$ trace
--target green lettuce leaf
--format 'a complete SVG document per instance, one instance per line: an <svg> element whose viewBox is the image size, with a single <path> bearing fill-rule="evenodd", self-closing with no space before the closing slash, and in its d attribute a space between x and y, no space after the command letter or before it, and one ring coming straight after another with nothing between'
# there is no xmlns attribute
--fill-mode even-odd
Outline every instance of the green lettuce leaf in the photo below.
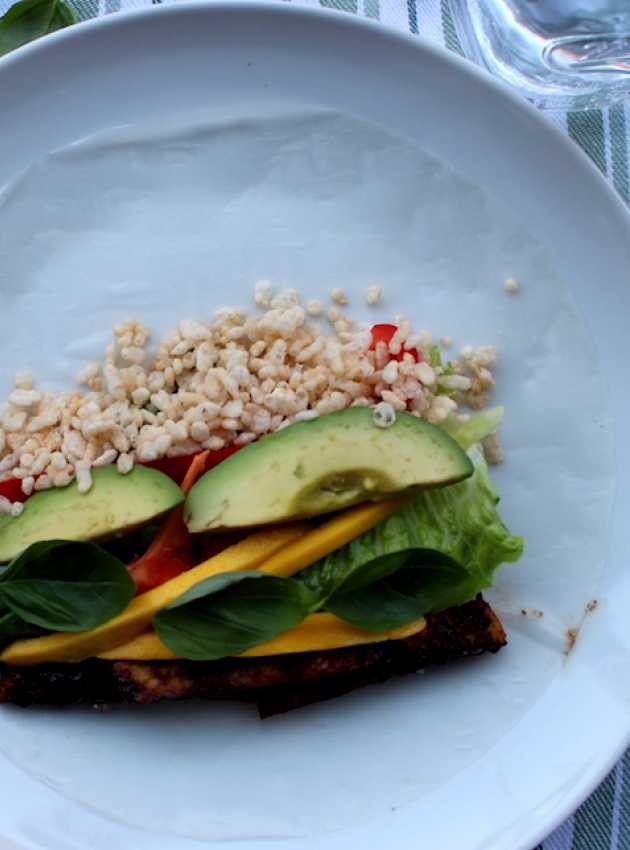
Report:
<svg viewBox="0 0 630 850"><path fill-rule="evenodd" d="M402 625L426 613L436 612L471 599L483 589L491 585L494 573L500 563L517 561L523 550L523 539L510 534L497 513L498 494L491 480L481 451L476 447L468 451L475 469L471 478L450 487L422 491L408 504L374 528L300 573L297 577L320 599L320 606L361 627L376 630Z"/></svg>
<svg viewBox="0 0 630 850"><path fill-rule="evenodd" d="M479 443L486 437L496 432L501 425L504 413L504 409L501 405L472 417L466 422L459 421L456 416L450 415L440 426L466 450Z"/></svg>

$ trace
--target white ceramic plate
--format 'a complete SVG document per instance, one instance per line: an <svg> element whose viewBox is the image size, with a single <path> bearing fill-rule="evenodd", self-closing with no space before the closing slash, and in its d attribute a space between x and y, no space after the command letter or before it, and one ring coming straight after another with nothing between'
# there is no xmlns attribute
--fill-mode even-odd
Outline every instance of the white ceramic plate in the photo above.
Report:
<svg viewBox="0 0 630 850"><path fill-rule="evenodd" d="M529 849L578 805L623 752L630 728L630 579L627 561L630 451L623 436L612 453L615 426L625 435L628 412L625 370L629 295L630 235L627 214L584 156L532 110L476 70L420 41L350 17L277 5L173 6L81 25L0 60L0 393L7 391L12 370L30 365L48 386L66 386L80 363L102 350L113 323L132 314L161 331L185 316L204 316L226 303L249 303L254 281L263 276L312 296L343 285L359 318L404 313L439 334L454 334L458 344L497 342L501 351L498 398L508 406L505 434L508 461L497 474L508 524L529 538L523 563L501 570L492 599L509 631L511 644L502 653L371 689L261 723L250 708L230 704L172 705L98 713L4 708L0 711L1 836L10 848L175 850L205 846L252 848L439 847L443 850ZM378 312L363 307L362 289L374 281L384 284L387 298ZM506 296L501 283L512 274L523 282L519 296ZM567 656L569 629L578 630L577 643Z"/></svg>

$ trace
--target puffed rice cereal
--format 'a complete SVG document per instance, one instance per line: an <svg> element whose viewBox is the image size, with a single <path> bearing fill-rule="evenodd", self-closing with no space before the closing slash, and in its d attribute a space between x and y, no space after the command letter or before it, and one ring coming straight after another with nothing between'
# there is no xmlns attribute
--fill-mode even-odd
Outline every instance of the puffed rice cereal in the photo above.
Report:
<svg viewBox="0 0 630 850"><path fill-rule="evenodd" d="M352 321L333 306L325 312L333 332L310 320L324 314L323 302L312 298L303 307L296 289L282 289L274 295L271 282L262 279L254 287L254 302L264 312L252 314L237 308L221 308L212 321L185 319L153 350L149 350L150 330L133 319L116 326L102 362L87 362L76 377L77 388L55 394L36 387L31 372L20 371L0 413L0 482L18 478L24 495L67 484L76 478L80 492L88 492L92 484L91 469L115 463L120 474L129 474L134 464L246 443L292 424L352 406L372 406L376 424L385 428L395 420L396 412L404 411L438 424L451 415L463 416L462 407L478 410L486 405L494 385L495 347L463 347L458 358L443 366L439 348L427 330L413 331L410 320L397 316L398 328L388 343L373 344L369 324ZM499 461L503 453L495 435L484 442L489 461ZM23 506L0 496L0 514L18 515ZM376 304L382 296L382 287L370 287L366 292L367 303ZM344 290L332 289L331 298L338 305L348 304ZM449 337L440 338L444 347L452 343ZM418 351L419 362L410 350Z"/></svg>

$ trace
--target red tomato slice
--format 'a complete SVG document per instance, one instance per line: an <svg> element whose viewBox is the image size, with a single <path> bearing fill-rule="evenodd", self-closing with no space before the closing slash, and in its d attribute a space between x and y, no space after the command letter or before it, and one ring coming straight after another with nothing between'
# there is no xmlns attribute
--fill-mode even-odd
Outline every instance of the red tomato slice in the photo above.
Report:
<svg viewBox="0 0 630 850"><path fill-rule="evenodd" d="M396 325L383 323L384 324L376 324L371 328L372 342L369 349L375 350L378 343L382 342L388 346L398 328Z"/></svg>
<svg viewBox="0 0 630 850"><path fill-rule="evenodd" d="M192 549L192 538L183 520L183 513L181 507L173 511L167 518L146 553L129 566L129 570L137 585L137 593L141 594L163 583L189 569L194 565ZM240 446L232 446L221 450L213 451L207 450L196 455L165 460L187 460L187 465L180 486L184 493L188 492L201 475L239 450ZM172 465L159 470L168 474L167 469L179 473L181 469ZM159 461L149 464L154 468L158 468Z"/></svg>
<svg viewBox="0 0 630 850"><path fill-rule="evenodd" d="M0 482L0 496L7 498L10 502L24 502L28 497L22 492L21 485L21 480L16 478L11 478L4 481Z"/></svg>
<svg viewBox="0 0 630 850"><path fill-rule="evenodd" d="M208 450L195 455L186 455L174 457L167 457L154 461L144 462L142 465L155 469L167 475L180 485L185 477L189 469L194 458L198 457L203 453L206 457L206 463L204 472L214 467L239 450L242 446L236 446L232 445L218 450Z"/></svg>
<svg viewBox="0 0 630 850"><path fill-rule="evenodd" d="M154 461L138 462L142 465L154 469L165 474L177 483L181 484L191 463L191 460L194 455L184 455L175 457L165 457Z"/></svg>
<svg viewBox="0 0 630 850"><path fill-rule="evenodd" d="M374 325L371 330L372 340L369 350L375 350L378 343L381 342L388 346L392 338L398 329L398 326L391 324L384 323ZM418 363L421 358L416 348L403 349L397 354L389 354L390 359L401 361L405 353L411 354Z"/></svg>
<svg viewBox="0 0 630 850"><path fill-rule="evenodd" d="M183 520L183 512L181 506L170 513L146 553L129 566L129 571L136 583L138 594L145 592L180 574L193 566L192 543L191 537ZM205 451L193 456L180 488L187 494L194 483L206 470L206 464L211 451Z"/></svg>
<svg viewBox="0 0 630 850"><path fill-rule="evenodd" d="M137 586L136 594L141 594L175 577L193 566L193 559L191 554L185 550L172 549L165 547L161 551L149 556L149 552L129 567L129 571Z"/></svg>

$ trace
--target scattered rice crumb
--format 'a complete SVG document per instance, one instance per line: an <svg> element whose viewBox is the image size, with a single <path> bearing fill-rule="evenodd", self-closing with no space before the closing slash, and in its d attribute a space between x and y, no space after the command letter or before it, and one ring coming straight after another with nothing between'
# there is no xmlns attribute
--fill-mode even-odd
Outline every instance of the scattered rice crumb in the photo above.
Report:
<svg viewBox="0 0 630 850"><path fill-rule="evenodd" d="M14 379L14 385L16 389L31 390L34 385L34 381L32 373L27 370L23 370L16 373Z"/></svg>
<svg viewBox="0 0 630 850"><path fill-rule="evenodd" d="M254 301L258 307L269 308L271 305L273 290L272 283L268 280L259 280L254 287Z"/></svg>
<svg viewBox="0 0 630 850"><path fill-rule="evenodd" d="M371 286L366 289L365 295L366 297L366 303L369 305L377 305L381 301L383 294L383 287L377 286Z"/></svg>
<svg viewBox="0 0 630 850"><path fill-rule="evenodd" d="M89 461L78 461L75 467L75 471L77 483L78 492L82 494L88 492L91 488L93 484L92 474L91 474Z"/></svg>
<svg viewBox="0 0 630 850"><path fill-rule="evenodd" d="M39 403L41 401L42 397L41 393L31 389L17 388L10 394L8 399L9 403L15 407L28 409Z"/></svg>
<svg viewBox="0 0 630 850"><path fill-rule="evenodd" d="M436 382L436 372L427 362L420 362L415 366L415 371L418 378L425 387L433 387Z"/></svg>
<svg viewBox="0 0 630 850"><path fill-rule="evenodd" d="M323 305L321 301L316 299L309 299L306 304L306 310L309 315L313 317L318 317L322 314L323 310Z"/></svg>
<svg viewBox="0 0 630 850"><path fill-rule="evenodd" d="M381 402L375 406L373 413L373 419L376 426L380 428L387 428L393 425L396 420L396 413L391 404L385 402Z"/></svg>
<svg viewBox="0 0 630 850"><path fill-rule="evenodd" d="M504 289L506 293L511 294L517 294L520 290L520 284L518 280L513 277L508 277L504 283Z"/></svg>
<svg viewBox="0 0 630 850"><path fill-rule="evenodd" d="M117 468L119 473L124 475L129 473L133 468L134 464L132 456L128 454L124 453L125 454L120 454L117 460Z"/></svg>
<svg viewBox="0 0 630 850"><path fill-rule="evenodd" d="M14 502L11 507L11 514L13 518L17 517L22 514L24 508L24 504L19 502Z"/></svg>
<svg viewBox="0 0 630 850"><path fill-rule="evenodd" d="M485 459L488 464L494 465L502 463L504 459L503 449L498 435L496 433L488 436L482 440L482 447Z"/></svg>
<svg viewBox="0 0 630 850"><path fill-rule="evenodd" d="M35 483L35 478L32 476L28 476L23 479L22 478L21 489L25 496L30 496L33 491Z"/></svg>
<svg viewBox="0 0 630 850"><path fill-rule="evenodd" d="M79 385L89 385L90 381L97 377L100 371L100 365L96 362L90 362L84 366L76 376L76 383Z"/></svg>
<svg viewBox="0 0 630 850"><path fill-rule="evenodd" d="M332 301L340 305L344 306L348 304L348 300L347 296L343 290L339 288L332 288L330 295Z"/></svg>

